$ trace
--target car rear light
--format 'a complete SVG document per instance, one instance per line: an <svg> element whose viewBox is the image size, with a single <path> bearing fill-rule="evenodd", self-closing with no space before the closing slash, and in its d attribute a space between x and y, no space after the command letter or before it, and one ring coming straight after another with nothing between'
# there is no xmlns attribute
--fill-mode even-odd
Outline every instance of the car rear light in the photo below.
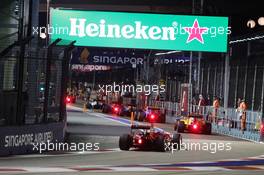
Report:
<svg viewBox="0 0 264 175"><path fill-rule="evenodd" d="M118 112L118 107L114 107L114 111L117 112Z"/></svg>
<svg viewBox="0 0 264 175"><path fill-rule="evenodd" d="M260 133L263 137L264 133L264 124L261 124L260 129Z"/></svg>
<svg viewBox="0 0 264 175"><path fill-rule="evenodd" d="M142 139L138 139L138 144L142 144Z"/></svg>
<svg viewBox="0 0 264 175"><path fill-rule="evenodd" d="M66 102L69 103L71 102L71 98L70 97L66 97Z"/></svg>
<svg viewBox="0 0 264 175"><path fill-rule="evenodd" d="M194 128L196 130L198 127L197 123L196 125L195 123L193 126L193 130Z"/></svg>
<svg viewBox="0 0 264 175"><path fill-rule="evenodd" d="M155 119L155 115L153 114L151 114L150 117L151 120L154 120Z"/></svg>

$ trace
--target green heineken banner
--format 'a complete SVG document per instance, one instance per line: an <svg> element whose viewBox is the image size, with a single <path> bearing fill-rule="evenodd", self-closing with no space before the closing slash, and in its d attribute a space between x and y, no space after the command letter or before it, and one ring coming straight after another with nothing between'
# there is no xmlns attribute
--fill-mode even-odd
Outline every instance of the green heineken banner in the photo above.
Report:
<svg viewBox="0 0 264 175"><path fill-rule="evenodd" d="M61 38L65 41L70 41L77 40L76 45L81 46L107 47L128 48L150 49L169 50L197 51L220 52L227 52L227 35L232 32L228 26L228 17L190 16L157 14L135 13L116 12L96 11L66 10L58 9L51 9L50 19L51 24L48 28L48 32L52 41L58 38Z"/></svg>

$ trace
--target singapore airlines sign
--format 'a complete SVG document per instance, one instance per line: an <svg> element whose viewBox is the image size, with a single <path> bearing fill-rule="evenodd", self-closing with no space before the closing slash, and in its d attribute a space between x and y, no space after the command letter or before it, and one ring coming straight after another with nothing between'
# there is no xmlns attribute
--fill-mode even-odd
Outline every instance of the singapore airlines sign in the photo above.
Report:
<svg viewBox="0 0 264 175"><path fill-rule="evenodd" d="M217 52L226 52L227 48L227 35L232 32L228 26L228 18L224 17L192 16L157 14L135 13L114 12L69 10L51 9L51 24L49 32L51 40L62 38L65 42L69 41L76 40L76 45L83 46L106 47L129 48L149 49L170 50L202 51Z"/></svg>

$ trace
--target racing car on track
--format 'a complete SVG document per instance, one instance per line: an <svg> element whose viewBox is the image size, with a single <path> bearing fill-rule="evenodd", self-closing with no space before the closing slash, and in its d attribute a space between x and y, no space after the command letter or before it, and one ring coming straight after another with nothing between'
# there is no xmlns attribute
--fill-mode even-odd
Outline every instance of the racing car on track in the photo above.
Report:
<svg viewBox="0 0 264 175"><path fill-rule="evenodd" d="M145 150L150 150L162 152L167 151L167 147L173 146L173 149L175 149L179 150L180 148L181 143L182 139L181 134L177 133L171 134L167 132L159 130L159 129L153 127L153 125L136 125L132 124L131 127L131 133L127 134L123 134L119 139L119 148L122 150L128 150L133 147L133 148L137 148Z"/></svg>
<svg viewBox="0 0 264 175"><path fill-rule="evenodd" d="M186 131L193 133L211 134L211 123L205 120L204 116L200 114L192 114L185 116L178 120L176 122L174 126L174 130L180 132L178 133L182 133Z"/></svg>
<svg viewBox="0 0 264 175"><path fill-rule="evenodd" d="M144 110L139 110L137 111L136 120L140 121L144 121L152 123L152 122L159 123L165 123L166 117L164 116L166 116L164 112L159 108L155 107L148 107Z"/></svg>
<svg viewBox="0 0 264 175"><path fill-rule="evenodd" d="M73 95L67 95L66 98L66 103L68 104L72 103L76 103L76 97Z"/></svg>
<svg viewBox="0 0 264 175"><path fill-rule="evenodd" d="M123 107L122 105L118 103L114 103L108 104L104 103L102 108L102 112L105 113L109 113L118 115L122 109Z"/></svg>

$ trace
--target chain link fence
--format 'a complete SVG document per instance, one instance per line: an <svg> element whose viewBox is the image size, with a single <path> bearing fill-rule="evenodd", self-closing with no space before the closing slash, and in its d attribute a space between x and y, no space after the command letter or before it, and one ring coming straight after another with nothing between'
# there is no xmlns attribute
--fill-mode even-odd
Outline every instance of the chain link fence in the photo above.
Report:
<svg viewBox="0 0 264 175"><path fill-rule="evenodd" d="M190 113L200 114L204 116L204 120L211 121L212 123L213 132L219 134L227 135L239 138L258 142L262 140L263 136L263 123L264 121L262 113L248 110L245 111L246 117L246 126L245 130L241 130L241 119L240 114L238 110L233 108L224 108L222 107L218 108L215 116L216 120L212 121L215 109L213 106L206 106L190 105ZM169 102L159 101L150 101L148 106L153 106L164 109L166 112L166 121L168 122L175 123L177 119L181 119L181 112L180 103Z"/></svg>

